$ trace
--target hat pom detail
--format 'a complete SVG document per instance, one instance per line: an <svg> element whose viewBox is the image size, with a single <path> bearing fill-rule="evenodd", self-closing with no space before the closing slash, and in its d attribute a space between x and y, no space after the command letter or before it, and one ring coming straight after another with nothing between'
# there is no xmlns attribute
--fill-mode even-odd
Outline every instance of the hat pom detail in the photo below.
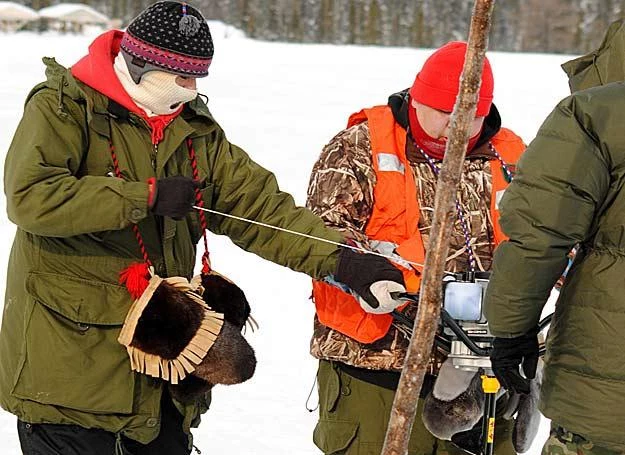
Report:
<svg viewBox="0 0 625 455"><path fill-rule="evenodd" d="M127 27L120 44L120 49L127 55L126 62L132 75L133 70L140 75L146 72L157 70L188 77L204 77L208 75L208 69L211 63L214 51L213 43L208 24L200 11L189 5L175 1L160 1L153 4L140 13Z"/></svg>
<svg viewBox="0 0 625 455"><path fill-rule="evenodd" d="M198 18L194 16L190 15L185 15L180 19L179 24L179 31L184 35L188 37L193 36L200 30L200 22Z"/></svg>

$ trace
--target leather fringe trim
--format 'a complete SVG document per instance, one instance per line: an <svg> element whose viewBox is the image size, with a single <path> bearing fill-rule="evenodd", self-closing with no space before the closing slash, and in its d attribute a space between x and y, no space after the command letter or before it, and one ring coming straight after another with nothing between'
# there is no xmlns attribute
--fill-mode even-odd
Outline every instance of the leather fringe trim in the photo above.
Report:
<svg viewBox="0 0 625 455"><path fill-rule="evenodd" d="M223 325L223 314L212 311L197 292L197 279L190 283L186 278L180 277L161 278L154 274L140 298L134 301L127 315L118 339L119 343L126 347L131 363L132 370L176 384L195 370L196 366L200 364L217 338ZM185 294L204 309L204 317L198 330L189 343L175 359L165 359L157 355L146 353L131 345L140 318L157 288L162 282L166 282Z"/></svg>

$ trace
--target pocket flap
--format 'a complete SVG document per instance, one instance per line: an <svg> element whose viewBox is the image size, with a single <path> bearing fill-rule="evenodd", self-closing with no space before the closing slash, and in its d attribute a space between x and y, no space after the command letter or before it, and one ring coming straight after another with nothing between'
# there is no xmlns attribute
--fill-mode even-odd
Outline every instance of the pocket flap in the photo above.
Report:
<svg viewBox="0 0 625 455"><path fill-rule="evenodd" d="M328 454L343 453L350 445L355 438L359 427L358 423L332 420L332 421L320 419L314 431L313 436L314 443L323 453Z"/></svg>
<svg viewBox="0 0 625 455"><path fill-rule="evenodd" d="M105 282L91 281L69 276L52 273L32 272L27 277L25 285L28 293L39 302L47 307L72 321L86 324L107 325L123 325L132 300L125 287Z"/></svg>

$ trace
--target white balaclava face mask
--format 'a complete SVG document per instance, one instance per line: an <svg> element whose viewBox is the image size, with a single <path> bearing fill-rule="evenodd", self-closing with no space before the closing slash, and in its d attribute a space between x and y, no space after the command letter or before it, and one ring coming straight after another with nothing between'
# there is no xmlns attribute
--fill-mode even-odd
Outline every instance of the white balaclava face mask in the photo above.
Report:
<svg viewBox="0 0 625 455"><path fill-rule="evenodd" d="M126 62L121 52L117 56L114 63L114 70L123 87L138 107L144 110L149 117L160 115L168 115L177 111L182 104L191 101L197 97L197 90L188 89L178 85L175 81L178 76L164 71L150 71L142 75L139 85L135 83L129 73Z"/></svg>

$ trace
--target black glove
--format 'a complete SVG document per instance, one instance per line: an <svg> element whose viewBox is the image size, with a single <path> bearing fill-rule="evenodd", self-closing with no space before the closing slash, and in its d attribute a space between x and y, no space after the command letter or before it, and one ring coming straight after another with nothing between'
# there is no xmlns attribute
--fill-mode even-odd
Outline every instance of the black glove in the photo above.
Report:
<svg viewBox="0 0 625 455"><path fill-rule="evenodd" d="M182 176L173 176L160 179L156 181L151 211L156 215L163 216L167 216L177 220L181 219L191 210L196 198L195 191L199 187L199 183L188 177Z"/></svg>
<svg viewBox="0 0 625 455"><path fill-rule="evenodd" d="M398 306L404 303L391 297L391 292L405 292L405 285L402 273L385 258L369 254L359 253L344 247L340 252L336 271L334 276L336 280L342 282L361 297L360 304L365 311L378 314L391 312Z"/></svg>
<svg viewBox="0 0 625 455"><path fill-rule="evenodd" d="M537 336L538 332L538 327L521 336L513 338L505 338L495 337L493 341L493 348L491 352L490 357L493 372L503 387L507 390L525 394L530 393L530 380L535 378L539 354L539 348ZM521 365L525 378L520 375L520 367Z"/></svg>

